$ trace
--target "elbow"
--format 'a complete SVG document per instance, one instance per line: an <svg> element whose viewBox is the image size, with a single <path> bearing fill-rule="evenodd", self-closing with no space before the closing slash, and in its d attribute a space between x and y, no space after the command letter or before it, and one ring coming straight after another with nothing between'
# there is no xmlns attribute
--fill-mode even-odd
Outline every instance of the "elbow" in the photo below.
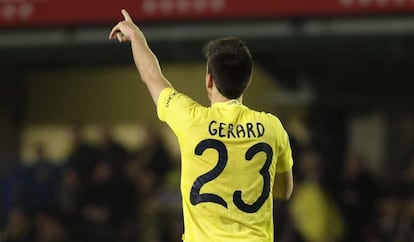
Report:
<svg viewBox="0 0 414 242"><path fill-rule="evenodd" d="M290 171L282 173L277 173L275 182L273 188L273 195L276 200L282 200L284 201L289 200L292 194L293 190L293 179L292 172L290 169Z"/></svg>
<svg viewBox="0 0 414 242"><path fill-rule="evenodd" d="M288 201L291 197L292 193L292 188L291 190L281 193L276 194L275 197L276 200L284 201Z"/></svg>
<svg viewBox="0 0 414 242"><path fill-rule="evenodd" d="M284 195L281 199L285 201L289 200L290 199L292 194L292 190L291 189L288 193L284 194Z"/></svg>
<svg viewBox="0 0 414 242"><path fill-rule="evenodd" d="M293 189L293 182L286 187L283 188L285 189L280 189L280 188L275 190L274 193L274 199L282 201L286 201L290 199L292 195Z"/></svg>

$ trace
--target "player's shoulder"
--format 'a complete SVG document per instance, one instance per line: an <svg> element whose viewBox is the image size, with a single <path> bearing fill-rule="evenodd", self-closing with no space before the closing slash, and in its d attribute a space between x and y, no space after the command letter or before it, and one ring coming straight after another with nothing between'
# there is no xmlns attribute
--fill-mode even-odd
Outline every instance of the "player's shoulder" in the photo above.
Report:
<svg viewBox="0 0 414 242"><path fill-rule="evenodd" d="M198 117L205 114L205 107L201 105L188 96L174 89L175 88L168 87L163 90L158 98L157 109L158 116L161 121L176 122L184 123L185 122L189 122Z"/></svg>
<svg viewBox="0 0 414 242"><path fill-rule="evenodd" d="M171 87L168 87L164 89L163 90L160 95L158 101L158 105L162 105L166 107L170 107L171 105L176 104L182 105L182 104L198 106L203 106L194 100L189 96Z"/></svg>
<svg viewBox="0 0 414 242"><path fill-rule="evenodd" d="M158 104L161 105L168 107L171 102L178 97L183 94L179 92L172 87L167 87L162 90L158 99Z"/></svg>
<svg viewBox="0 0 414 242"><path fill-rule="evenodd" d="M249 108L248 109L252 116L256 116L257 118L264 119L268 120L269 122L273 122L278 125L282 125L281 124L280 120L277 115L270 112L265 111L261 110L257 110Z"/></svg>

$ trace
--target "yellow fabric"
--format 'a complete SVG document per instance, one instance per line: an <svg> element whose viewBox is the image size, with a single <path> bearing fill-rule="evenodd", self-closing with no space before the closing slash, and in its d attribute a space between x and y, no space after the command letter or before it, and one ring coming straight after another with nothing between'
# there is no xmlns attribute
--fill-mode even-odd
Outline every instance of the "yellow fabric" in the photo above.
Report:
<svg viewBox="0 0 414 242"><path fill-rule="evenodd" d="M344 233L344 225L342 216L332 200L328 198L319 185L313 182L304 182L304 183L296 187L294 196L292 198L290 209L294 223L298 231L307 242L331 242L340 241Z"/></svg>
<svg viewBox="0 0 414 242"><path fill-rule="evenodd" d="M241 104L236 100L220 103L216 103L209 107L202 106L187 96L178 92L171 88L165 88L160 95L157 106L157 110L159 119L166 122L177 136L181 151L181 186L185 231L184 241L189 242L259 242L273 242L272 191L275 173L288 171L293 164L288 136L278 119L270 114L254 111Z"/></svg>

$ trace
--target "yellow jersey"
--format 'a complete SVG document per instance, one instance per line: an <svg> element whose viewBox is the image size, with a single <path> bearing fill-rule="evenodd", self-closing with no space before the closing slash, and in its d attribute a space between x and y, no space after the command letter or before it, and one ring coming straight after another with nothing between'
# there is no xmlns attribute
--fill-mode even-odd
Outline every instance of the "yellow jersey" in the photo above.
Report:
<svg viewBox="0 0 414 242"><path fill-rule="evenodd" d="M160 94L157 105L157 111L159 119L167 123L178 138L181 154L181 190L185 231L183 237L184 242L273 242L273 203L272 194L275 172L287 172L292 167L293 163L288 136L281 123L274 115L252 110L235 100L213 104L211 107L204 107L187 96L171 88L165 88Z"/></svg>

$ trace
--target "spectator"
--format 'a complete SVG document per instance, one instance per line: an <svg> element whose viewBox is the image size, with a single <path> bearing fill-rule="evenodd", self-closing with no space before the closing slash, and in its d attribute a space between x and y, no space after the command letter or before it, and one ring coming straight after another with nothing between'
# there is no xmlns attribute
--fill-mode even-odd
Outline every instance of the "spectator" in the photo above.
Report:
<svg viewBox="0 0 414 242"><path fill-rule="evenodd" d="M5 242L31 242L33 234L33 228L31 224L28 216L21 207L13 207L9 213L8 219L5 228L1 234L0 232L0 241Z"/></svg>
<svg viewBox="0 0 414 242"><path fill-rule="evenodd" d="M344 228L343 219L336 205L321 184L322 173L323 171L321 167L322 163L320 156L314 151L306 151L300 159L298 170L299 168L304 176L302 181L297 181L294 194L290 206L290 211L295 229L296 229L305 242L330 242L341 241L344 234Z"/></svg>
<svg viewBox="0 0 414 242"><path fill-rule="evenodd" d="M60 176L60 169L56 166L52 165L51 161L46 156L45 148L41 143L35 146L36 156L34 163L24 170L23 185L19 200L25 210L30 213L34 213L39 210L45 209L52 205L56 192L58 183Z"/></svg>
<svg viewBox="0 0 414 242"><path fill-rule="evenodd" d="M72 168L69 168L64 171L55 200L55 205L60 215L67 230L69 236L76 237L77 234L76 227L79 222L79 214L80 204L81 200L84 195L84 185L82 185L81 178L76 169Z"/></svg>
<svg viewBox="0 0 414 242"><path fill-rule="evenodd" d="M158 133L150 127L146 127L145 132L145 144L139 151L140 160L144 169L153 173L157 177L156 182L156 186L159 186L163 184L167 174L173 167L173 163L170 155L161 138L159 133Z"/></svg>
<svg viewBox="0 0 414 242"><path fill-rule="evenodd" d="M64 226L60 221L55 211L52 211L49 207L48 209L36 212L34 216L34 231L33 242L67 242L67 232Z"/></svg>
<svg viewBox="0 0 414 242"><path fill-rule="evenodd" d="M106 241L110 242L119 239L121 228L128 219L131 214L134 214L134 190L128 182L118 179L119 177L114 176L114 170L111 163L106 161L100 160L95 165L92 172L92 181L86 189L85 194L82 199L80 211L81 215L79 231L80 231L81 240L91 242L97 241L102 242Z"/></svg>
<svg viewBox="0 0 414 242"><path fill-rule="evenodd" d="M74 125L72 128L72 149L68 156L66 165L70 168L74 168L79 175L82 181L87 181L88 177L89 177L94 163L97 159L97 149L91 145L86 142L81 125Z"/></svg>
<svg viewBox="0 0 414 242"><path fill-rule="evenodd" d="M125 148L116 141L113 136L109 128L105 127L102 131L100 140L98 146L98 159L103 160L109 161L114 169L114 175L118 176L123 174L123 168L126 162L128 157L128 153Z"/></svg>
<svg viewBox="0 0 414 242"><path fill-rule="evenodd" d="M338 190L339 198L338 200L342 209L347 226L347 235L345 241L354 242L363 242L367 241L372 229L375 204L378 192L376 190L377 186L373 177L365 167L361 158L361 157L351 152L346 159L344 165L343 173L340 177Z"/></svg>
<svg viewBox="0 0 414 242"><path fill-rule="evenodd" d="M398 220L396 224L395 231L392 242L412 242L414 239L414 182L414 153L409 156L408 162L407 160L405 169L406 168L403 172L398 186L400 190L399 197L399 211Z"/></svg>
<svg viewBox="0 0 414 242"><path fill-rule="evenodd" d="M392 193L383 194L378 203L378 216L376 220L377 224L376 239L371 241L392 242L396 236L399 225L401 201Z"/></svg>
<svg viewBox="0 0 414 242"><path fill-rule="evenodd" d="M18 169L14 169L9 175L0 176L0 232L4 227L7 220L8 214L16 203L16 198L17 200L20 184L20 180Z"/></svg>

